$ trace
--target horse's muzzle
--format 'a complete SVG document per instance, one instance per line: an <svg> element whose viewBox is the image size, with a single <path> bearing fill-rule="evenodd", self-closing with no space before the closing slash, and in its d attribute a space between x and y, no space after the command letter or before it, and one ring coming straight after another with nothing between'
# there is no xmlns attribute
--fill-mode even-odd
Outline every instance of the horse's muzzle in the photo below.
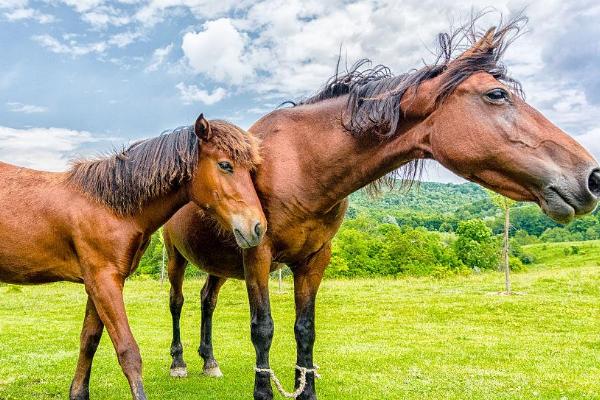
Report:
<svg viewBox="0 0 600 400"><path fill-rule="evenodd" d="M258 246L262 240L266 229L259 221L255 221L247 228L238 225L233 227L233 233L236 241L239 247L244 248L249 248Z"/></svg>
<svg viewBox="0 0 600 400"><path fill-rule="evenodd" d="M543 190L543 199L541 202L541 206L548 216L560 223L566 224L577 216L588 214L595 209L600 199L600 168L595 167L591 171L588 169L583 179L575 179L559 178Z"/></svg>

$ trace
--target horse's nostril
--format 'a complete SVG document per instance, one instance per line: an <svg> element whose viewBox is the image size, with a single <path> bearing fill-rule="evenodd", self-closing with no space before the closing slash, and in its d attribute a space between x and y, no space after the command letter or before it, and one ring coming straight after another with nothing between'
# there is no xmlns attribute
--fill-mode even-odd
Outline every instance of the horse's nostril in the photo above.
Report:
<svg viewBox="0 0 600 400"><path fill-rule="evenodd" d="M262 235L263 229L262 231L262 226L260 222L259 222L255 224L254 230L255 234L259 237Z"/></svg>
<svg viewBox="0 0 600 400"><path fill-rule="evenodd" d="M588 185L588 187L591 193L596 197L600 197L600 170L596 170L594 171L593 171L589 178Z"/></svg>

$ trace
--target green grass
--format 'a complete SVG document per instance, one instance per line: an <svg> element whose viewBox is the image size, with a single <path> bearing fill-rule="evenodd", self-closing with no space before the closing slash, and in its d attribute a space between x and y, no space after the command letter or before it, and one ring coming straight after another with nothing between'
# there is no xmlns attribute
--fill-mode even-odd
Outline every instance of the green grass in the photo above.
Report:
<svg viewBox="0 0 600 400"><path fill-rule="evenodd" d="M600 266L600 239L593 241L572 242L554 243L548 243L523 246L524 251L535 256L535 264L547 267L564 267L587 266Z"/></svg>
<svg viewBox="0 0 600 400"><path fill-rule="evenodd" d="M497 272L438 280L431 278L388 280L325 281L320 290L317 309L317 341L314 355L324 377L317 383L319 398L325 399L600 399L600 271L595 262L591 265L532 268L527 272L513 275L513 287L523 295L501 296L503 277ZM126 284L126 300L130 321L142 352L146 390L150 399L249 399L252 393L254 353L249 337L248 307L243 282L229 281L223 289L214 319L215 353L225 375L221 380L201 376L202 363L197 355L199 315L198 295L202 281L189 279L184 285L187 298L182 317L183 338L190 377L183 379L169 378L170 318L167 303L169 286L153 281L134 280ZM65 399L67 395L78 352L78 339L85 301L83 286L71 284L55 284L35 287L0 286L0 399ZM290 283L286 282L284 294L272 293L275 333L270 362L289 390L292 385L295 345L293 330L293 299ZM119 368L110 342L105 333L95 359L91 387L92 399L128 399L129 395L127 384Z"/></svg>

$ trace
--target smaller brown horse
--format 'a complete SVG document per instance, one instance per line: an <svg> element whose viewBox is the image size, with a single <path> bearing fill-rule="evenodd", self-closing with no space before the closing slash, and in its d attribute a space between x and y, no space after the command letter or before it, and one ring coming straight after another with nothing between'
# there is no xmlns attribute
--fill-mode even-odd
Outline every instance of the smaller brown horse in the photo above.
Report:
<svg viewBox="0 0 600 400"><path fill-rule="evenodd" d="M143 387L141 357L126 316L122 292L125 278L135 270L152 234L180 208L192 201L213 217L224 232L231 232L240 248L249 248L259 244L266 229L266 221L249 173L260 161L258 140L234 125L221 121L208 122L201 114L194 127L182 128L161 136L137 143L122 152L103 159L77 162L67 173L42 172L0 163L0 281L19 284L36 284L57 281L84 282L88 298L81 338L81 346L76 372L70 390L70 400L89 399L89 383L92 360L105 325L135 400L146 400Z"/></svg>

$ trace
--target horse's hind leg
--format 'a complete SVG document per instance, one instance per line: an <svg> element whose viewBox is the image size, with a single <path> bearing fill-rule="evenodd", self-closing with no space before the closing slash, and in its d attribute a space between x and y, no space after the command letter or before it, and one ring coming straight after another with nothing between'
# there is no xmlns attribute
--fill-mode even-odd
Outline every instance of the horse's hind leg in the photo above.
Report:
<svg viewBox="0 0 600 400"><path fill-rule="evenodd" d="M85 316L80 341L80 353L74 379L73 379L70 390L70 400L89 400L89 384L91 369L93 358L100 340L104 326L97 312L92 300L88 297Z"/></svg>
<svg viewBox="0 0 600 400"><path fill-rule="evenodd" d="M187 369L183 357L183 348L180 335L180 319L184 298L182 288L187 261L166 239L165 243L168 255L168 275L171 286L170 293L170 310L172 317L172 341L170 351L172 358L172 363L170 369L171 376L176 377L183 377L187 376Z"/></svg>
<svg viewBox="0 0 600 400"><path fill-rule="evenodd" d="M215 309L220 289L227 279L211 275L209 274L201 292L201 343L198 352L204 361L203 373L208 376L213 377L220 377L223 375L213 354L212 337L212 321L213 313Z"/></svg>

